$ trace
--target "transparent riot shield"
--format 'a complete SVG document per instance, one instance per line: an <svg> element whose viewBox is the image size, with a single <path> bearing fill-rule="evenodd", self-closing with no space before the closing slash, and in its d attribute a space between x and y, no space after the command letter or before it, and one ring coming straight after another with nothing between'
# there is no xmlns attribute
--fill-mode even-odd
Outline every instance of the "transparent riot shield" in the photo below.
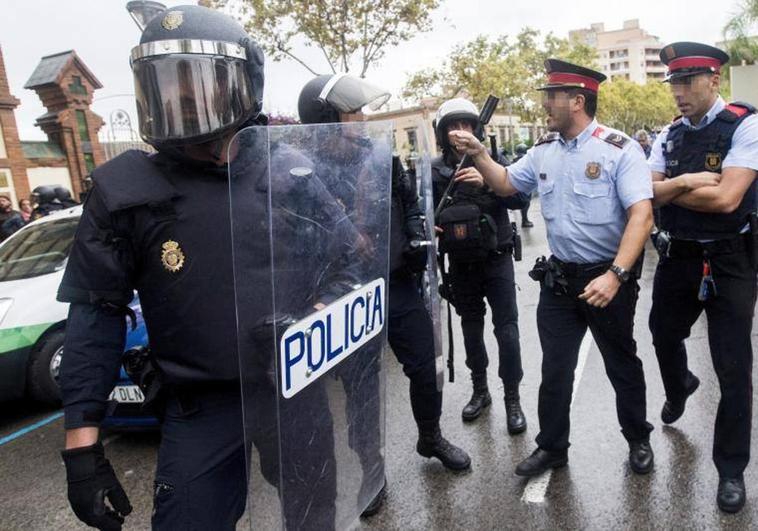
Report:
<svg viewBox="0 0 758 531"><path fill-rule="evenodd" d="M439 292L440 279L438 266L437 241L435 233L434 206L431 163L432 153L426 129L423 123L419 123L416 128L418 141L418 151L413 159L418 193L421 206L425 213L425 227L429 245L427 246L428 254L426 269L422 277L422 288L426 307L430 314L433 322L435 351L435 363L437 378L437 389L442 392L445 376L445 364L444 355L448 338L443 332L446 318L441 309L441 302Z"/></svg>
<svg viewBox="0 0 758 531"><path fill-rule="evenodd" d="M250 127L238 133L230 151L230 191L238 339L248 473L248 523L253 529L345 529L351 526L384 485L384 386L383 353L386 343L391 167L391 127L387 122L298 126Z"/></svg>

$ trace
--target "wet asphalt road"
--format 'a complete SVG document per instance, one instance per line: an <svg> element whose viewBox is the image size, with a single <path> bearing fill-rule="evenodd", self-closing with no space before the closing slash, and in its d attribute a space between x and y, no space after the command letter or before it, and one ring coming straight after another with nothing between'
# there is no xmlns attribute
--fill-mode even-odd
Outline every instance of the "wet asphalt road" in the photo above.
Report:
<svg viewBox="0 0 758 531"><path fill-rule="evenodd" d="M648 384L648 417L655 427L650 439L656 455L655 469L649 476L635 476L627 466L627 447L617 423L612 389L607 379L597 347L590 342L586 364L578 369L572 413L572 428L569 466L529 482L512 474L516 464L533 450L537 427L536 415L541 356L535 322L537 284L526 275L536 256L547 252L538 203L532 208L535 227L524 232L524 260L516 265L524 378L520 395L530 425L526 433L512 437L507 434L501 385L496 375L496 362L489 368L493 406L473 424L462 424L459 412L469 397L470 387L463 357L462 336L456 334L456 382L445 386L442 426L445 436L472 454L472 470L462 474L449 473L438 462L426 460L415 453L415 431L407 396L407 381L392 356L388 356L386 453L389 488L386 502L380 514L357 525L364 529L758 529L758 463L752 462L745 473L748 503L739 515L724 515L716 508L715 497L718 477L711 460L712 433L719 393L708 350L704 319L697 322L688 343L691 368L703 384L688 402L686 414L672 427L663 427L659 415L664 395L647 325L656 256L648 249L637 312L635 332ZM0 530L84 529L67 506L64 467L58 453L63 439L62 419L57 419L0 445ZM124 529L149 529L151 489L158 437L155 433L106 434L106 451L135 507ZM0 440L56 413L20 402L0 406ZM486 338L491 355L497 351L489 325ZM758 449L758 435L754 424L752 449Z"/></svg>

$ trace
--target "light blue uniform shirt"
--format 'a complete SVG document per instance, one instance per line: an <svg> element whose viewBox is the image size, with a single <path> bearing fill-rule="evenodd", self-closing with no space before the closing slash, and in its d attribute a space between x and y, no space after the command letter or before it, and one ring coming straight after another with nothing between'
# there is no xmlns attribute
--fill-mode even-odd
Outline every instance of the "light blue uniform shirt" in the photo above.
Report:
<svg viewBox="0 0 758 531"><path fill-rule="evenodd" d="M554 133L557 140L540 143L528 151L522 159L507 168L508 178L519 192L530 193L536 188L540 197L542 214L546 223L548 243L551 253L562 261L578 263L593 263L613 260L616 256L627 221L626 211L632 204L653 198L651 175L642 148L626 135L616 130L601 126L595 120L573 140L567 142Z"/></svg>
<svg viewBox="0 0 758 531"><path fill-rule="evenodd" d="M722 164L722 168L733 167L749 168L758 171L758 114L754 114L744 119L737 128L734 133L731 146ZM651 154L648 162L652 171L664 173L666 168L663 147L667 139L670 126L667 126L657 137L653 145ZM726 106L726 102L719 96L714 104L697 125L693 126L691 122L687 117L682 117L683 125L694 129L700 129L710 124Z"/></svg>

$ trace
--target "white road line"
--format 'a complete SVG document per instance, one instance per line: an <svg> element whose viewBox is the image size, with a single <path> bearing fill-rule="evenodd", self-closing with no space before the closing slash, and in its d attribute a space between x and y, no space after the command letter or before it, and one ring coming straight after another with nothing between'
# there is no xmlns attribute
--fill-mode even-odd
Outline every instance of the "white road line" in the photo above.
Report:
<svg viewBox="0 0 758 531"><path fill-rule="evenodd" d="M526 485L522 496L521 501L525 503L544 503L545 496L552 474L552 468L540 475L530 478ZM582 378L583 373L591 346L593 342L591 333L587 331L582 341L579 352L572 393L572 403Z"/></svg>

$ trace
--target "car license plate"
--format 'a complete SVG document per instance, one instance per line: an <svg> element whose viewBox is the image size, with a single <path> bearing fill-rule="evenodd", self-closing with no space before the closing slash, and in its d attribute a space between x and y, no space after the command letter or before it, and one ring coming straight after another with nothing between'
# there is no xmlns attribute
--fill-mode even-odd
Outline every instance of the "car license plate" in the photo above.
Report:
<svg viewBox="0 0 758 531"><path fill-rule="evenodd" d="M129 385L125 386L118 386L114 388L109 397L109 400L114 400L120 403L140 403L144 402L144 395L138 386L134 385Z"/></svg>

